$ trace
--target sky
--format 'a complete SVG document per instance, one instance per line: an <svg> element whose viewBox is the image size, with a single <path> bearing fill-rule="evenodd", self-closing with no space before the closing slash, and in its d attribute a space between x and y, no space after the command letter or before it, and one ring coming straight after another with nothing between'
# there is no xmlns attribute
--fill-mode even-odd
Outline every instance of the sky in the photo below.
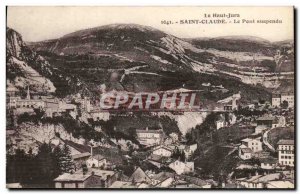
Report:
<svg viewBox="0 0 300 194"><path fill-rule="evenodd" d="M208 37L231 36L255 36L266 39L270 41L277 41L293 39L294 30L293 23L293 7L99 7L95 6L87 7L65 7L61 6L53 7L29 7L15 6L7 8L7 26L12 28L19 32L25 41L40 41L50 39L58 38L64 35L78 30L110 24L119 23L130 23L150 26L181 38L195 38ZM168 21L170 20L174 22L182 20L224 19L220 17L216 18L204 18L204 14L228 14L230 13L235 15L239 14L238 18L225 19L232 22L225 24L176 24L168 25L162 24L162 21ZM234 24L234 19L239 20L282 20L281 24L262 24L244 23Z"/></svg>

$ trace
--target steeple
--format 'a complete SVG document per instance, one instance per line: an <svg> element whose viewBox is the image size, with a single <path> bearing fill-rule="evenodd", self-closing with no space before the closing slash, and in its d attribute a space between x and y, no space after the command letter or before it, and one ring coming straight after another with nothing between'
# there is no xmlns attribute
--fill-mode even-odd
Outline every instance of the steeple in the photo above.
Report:
<svg viewBox="0 0 300 194"><path fill-rule="evenodd" d="M30 100L30 94L29 87L28 85L27 94L27 98L26 96L27 100Z"/></svg>

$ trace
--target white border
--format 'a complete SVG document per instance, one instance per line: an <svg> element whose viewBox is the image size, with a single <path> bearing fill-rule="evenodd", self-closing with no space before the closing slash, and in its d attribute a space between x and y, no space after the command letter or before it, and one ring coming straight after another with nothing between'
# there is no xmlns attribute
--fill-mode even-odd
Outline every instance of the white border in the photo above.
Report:
<svg viewBox="0 0 300 194"><path fill-rule="evenodd" d="M6 163L5 148L6 144L5 125L6 120L5 115L5 88L6 84L5 71L6 43L5 45L6 19L6 5L24 5L50 5L54 6L61 5L74 5L78 6L83 5L114 6L282 6L293 5L298 9L300 6L299 0L284 0L286 1L274 0L269 1L259 0L244 1L238 0L229 0L225 1L219 0L203 0L199 1L191 0L128 0L104 0L100 2L93 0L84 0L80 1L70 0L53 0L49 1L33 0L1 0L0 3L0 64L0 107L2 107L0 113L0 135L1 139L0 144L0 149L1 153L0 160L0 189L1 193L16 192L14 191L8 191L5 186L6 182L5 178L6 174L5 163ZM179 191L182 192L196 192L207 193L216 191ZM55 193L69 193L74 191L55 191ZM95 192L106 192L115 193L120 191L92 191ZM171 191L147 191L150 192L162 193ZM297 169L299 172L299 157L297 157ZM21 191L26 193L33 192L43 192L41 191ZM275 193L279 193L275 191L264 191L262 192ZM299 68L297 68L297 75L300 75ZM300 140L298 130L297 142ZM299 93L297 93L298 98L296 102L299 102ZM297 122L299 119L299 115L297 112ZM299 149L297 149L297 156L299 156ZM299 25L299 20L296 20L298 27ZM82 193L87 191L80 191L76 193ZM297 56L299 56L299 50L297 50ZM238 193L247 191L235 191ZM299 79L296 85L299 86ZM296 183L295 184L298 188L300 186ZM297 172L297 177L299 180L299 175ZM262 191L252 191L256 193ZM126 191L130 193L135 191ZM46 191L50 193L54 191ZM279 192L283 194L283 191Z"/></svg>

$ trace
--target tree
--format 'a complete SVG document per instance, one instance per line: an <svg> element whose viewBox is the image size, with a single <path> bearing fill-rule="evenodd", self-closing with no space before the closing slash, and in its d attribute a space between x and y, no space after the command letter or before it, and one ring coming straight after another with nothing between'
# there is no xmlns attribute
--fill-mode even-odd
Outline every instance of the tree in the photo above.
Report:
<svg viewBox="0 0 300 194"><path fill-rule="evenodd" d="M54 168L55 166L54 176L60 176L58 175L62 174L61 160L62 154L62 148L61 150L60 146L58 146L54 148L53 152Z"/></svg>
<svg viewBox="0 0 300 194"><path fill-rule="evenodd" d="M54 173L55 171L54 161L53 159L52 150L50 144L44 143L39 147L39 148L37 156L36 156L38 164L37 169L38 167L39 174L38 179L39 177L39 182L44 183L48 183L48 184L52 182L54 178L56 178Z"/></svg>
<svg viewBox="0 0 300 194"><path fill-rule="evenodd" d="M74 164L72 160L71 153L70 149L69 148L65 143L64 146L63 145L60 161L60 165L62 172L64 172L71 173L74 169Z"/></svg>
<svg viewBox="0 0 300 194"><path fill-rule="evenodd" d="M289 105L287 101L284 100L281 104L281 106L283 109L287 109Z"/></svg>

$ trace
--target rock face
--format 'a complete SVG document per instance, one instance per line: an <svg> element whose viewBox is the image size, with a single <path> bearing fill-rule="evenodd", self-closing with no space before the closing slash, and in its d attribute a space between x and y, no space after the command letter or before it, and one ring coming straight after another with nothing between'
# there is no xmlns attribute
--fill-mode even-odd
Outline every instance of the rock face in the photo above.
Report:
<svg viewBox="0 0 300 194"><path fill-rule="evenodd" d="M6 53L7 61L7 78L10 83L14 85L21 90L25 90L29 86L33 91L38 92L55 92L55 88L53 84L47 77L47 75L51 75L51 67L49 63L42 57L34 52L29 48L28 48L22 39L21 35L17 32L7 27L7 38L6 43L7 49Z"/></svg>
<svg viewBox="0 0 300 194"><path fill-rule="evenodd" d="M33 151L35 154L37 150L39 145L44 142L54 144L60 139L67 140L80 144L84 144L86 142L81 138L75 138L65 130L65 128L61 125L48 124L44 124L22 123L22 124L18 126L18 127L13 134L11 134L7 133L8 146L10 146L10 150L22 149L26 151L28 153L29 149L33 149ZM59 138L55 135L59 133Z"/></svg>
<svg viewBox="0 0 300 194"><path fill-rule="evenodd" d="M25 46L25 44L22 39L21 35L17 32L9 28L7 28L7 37L6 44L7 52L7 56L13 56L20 60L22 60L23 59L22 54L22 50L21 48Z"/></svg>

